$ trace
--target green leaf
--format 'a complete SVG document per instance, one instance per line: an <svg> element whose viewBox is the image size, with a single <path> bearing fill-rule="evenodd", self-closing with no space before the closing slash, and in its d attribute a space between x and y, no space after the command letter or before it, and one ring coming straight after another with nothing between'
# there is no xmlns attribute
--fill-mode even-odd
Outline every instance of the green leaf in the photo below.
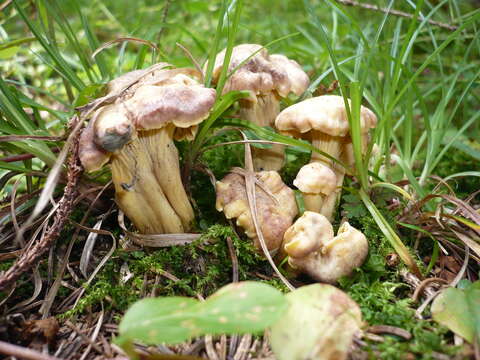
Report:
<svg viewBox="0 0 480 360"><path fill-rule="evenodd" d="M93 84L86 86L79 94L75 100L74 105L74 107L79 107L85 105L90 102L97 98L98 98L105 94L106 90L106 84Z"/></svg>
<svg viewBox="0 0 480 360"><path fill-rule="evenodd" d="M282 293L269 285L256 282L239 282L241 283L230 284L222 288L203 302L186 297L149 298L138 301L126 313L119 326L120 337L117 341L120 345L127 344L134 340L149 344L167 343L171 344L180 343L196 336L207 334L232 334L257 333L274 323L287 309L287 302Z"/></svg>
<svg viewBox="0 0 480 360"><path fill-rule="evenodd" d="M278 360L336 359L345 359L350 349L354 334L359 331L362 324L360 308L348 295L333 286L325 284L314 284L302 287L286 295L290 306L282 318L271 327L270 336L270 342L273 350Z"/></svg>
<svg viewBox="0 0 480 360"><path fill-rule="evenodd" d="M433 319L441 324L445 326L471 343L476 342L480 347L480 281L477 281L463 289L457 288L450 288L444 289L434 301L431 308Z"/></svg>
<svg viewBox="0 0 480 360"><path fill-rule="evenodd" d="M6 48L2 50L0 50L0 60L6 60L10 58L15 56L20 49L21 48L17 46L13 46L13 47Z"/></svg>

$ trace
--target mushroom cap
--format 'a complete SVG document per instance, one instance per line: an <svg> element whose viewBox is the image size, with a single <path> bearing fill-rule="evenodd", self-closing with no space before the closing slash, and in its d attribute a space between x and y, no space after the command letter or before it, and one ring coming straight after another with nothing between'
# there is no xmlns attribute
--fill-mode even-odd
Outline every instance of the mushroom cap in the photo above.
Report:
<svg viewBox="0 0 480 360"><path fill-rule="evenodd" d="M344 222L338 230L337 236L322 243L319 249L302 258L289 257L289 264L293 267L299 269L318 281L329 283L336 283L340 277L350 275L354 269L362 265L368 253L368 243L366 238L363 233L353 227L348 222Z"/></svg>
<svg viewBox="0 0 480 360"><path fill-rule="evenodd" d="M257 185L255 188L258 220L260 226L268 249L271 251L277 250L282 242L285 230L291 225L298 211L293 190L286 186L277 172L273 171L263 171L256 174L257 179L262 182L264 187L274 196L275 200ZM238 226L244 229L246 235L254 240L254 243L257 249L262 249L256 232L248 202L245 186L245 177L236 173L230 173L216 184L216 207L218 211L223 211L227 219L237 218L236 222Z"/></svg>
<svg viewBox="0 0 480 360"><path fill-rule="evenodd" d="M255 101L257 95L269 93L275 91L282 97L287 97L290 92L299 96L306 90L309 84L309 79L298 63L282 55L269 55L267 50L259 44L242 44L233 48L228 71L232 71L244 61L247 60L227 81L224 88L224 93L236 90L250 91L250 100ZM219 78L224 61L226 48L216 55L213 71L213 81L216 82Z"/></svg>
<svg viewBox="0 0 480 360"><path fill-rule="evenodd" d="M96 145L109 152L113 152L123 147L131 138L134 131L133 125L130 120L122 104L114 104L110 105L107 105L101 108L96 112L96 116L89 122L93 124L94 132L94 140Z"/></svg>
<svg viewBox="0 0 480 360"><path fill-rule="evenodd" d="M335 95L322 95L324 96L315 97L302 101L283 110L276 118L275 125L278 130L283 133L299 137L299 133L303 134L313 130L321 132L331 136L336 136L343 137L349 135L349 125L343 97ZM377 119L374 113L366 107L361 106L360 117L361 133L367 133L369 129L375 127Z"/></svg>
<svg viewBox="0 0 480 360"><path fill-rule="evenodd" d="M303 166L298 173L293 183L302 193L321 194L328 195L335 190L337 181L335 173L331 168L320 162L313 162Z"/></svg>
<svg viewBox="0 0 480 360"><path fill-rule="evenodd" d="M89 123L83 130L80 136L79 143L79 158L82 165L87 172L95 171L101 169L110 159L110 154L106 151L97 145L94 141L94 135L93 122L89 122Z"/></svg>
<svg viewBox="0 0 480 360"><path fill-rule="evenodd" d="M125 73L114 79L113 79L107 83L107 89L109 93L113 93L121 90L130 84L137 79L142 83L142 76L150 77L155 76L152 74L158 73L163 69L172 65L165 63L157 63L148 68L135 70ZM157 69L152 71L153 68Z"/></svg>
<svg viewBox="0 0 480 360"><path fill-rule="evenodd" d="M290 257L299 258L303 258L316 251L320 248L322 244L330 240L334 237L333 227L326 217L318 213L310 211L305 211L303 215L290 227L286 231L284 235L283 246L284 250Z"/></svg>
<svg viewBox="0 0 480 360"><path fill-rule="evenodd" d="M215 90L210 88L206 88L201 85L188 85L181 82L177 83L173 83L162 86L148 85L144 85L138 88L133 96L124 103L127 112L133 124L137 130L149 130L162 128L171 123L177 127L182 128L187 128L198 124L208 117L211 108L215 101ZM183 76L179 80L184 81Z"/></svg>
<svg viewBox="0 0 480 360"><path fill-rule="evenodd" d="M97 170L107 162L111 153L120 149L128 142L136 136L136 132L163 128L170 124L174 126L173 136L176 140L187 139L193 139L199 123L208 117L211 108L215 101L216 93L214 89L203 87L194 77L199 76L199 72L194 69L181 68L177 69L164 69L170 64L160 63L144 70L138 70L125 74L109 83L110 92L118 91L134 81L138 80L124 95L118 98L116 102L97 109L88 126L82 133L80 143L81 161L87 171ZM144 77L139 79L143 73Z"/></svg>

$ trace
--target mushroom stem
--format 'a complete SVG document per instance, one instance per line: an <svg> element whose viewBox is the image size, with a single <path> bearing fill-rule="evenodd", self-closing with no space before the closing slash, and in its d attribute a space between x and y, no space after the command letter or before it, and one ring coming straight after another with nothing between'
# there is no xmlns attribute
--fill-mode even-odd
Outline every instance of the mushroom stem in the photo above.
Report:
<svg viewBox="0 0 480 360"><path fill-rule="evenodd" d="M334 170L336 177L336 187L334 191L324 198L322 203L319 212L326 217L329 221L333 221L333 215L341 196L342 188L345 172L342 168L341 170L339 165L335 166Z"/></svg>
<svg viewBox="0 0 480 360"><path fill-rule="evenodd" d="M338 159L340 155L341 151L341 146L343 142L341 137L333 136L323 133L319 131L311 131L311 140L312 146L321 151L330 155L334 158ZM312 152L311 158L311 162L315 161L319 161L324 163L325 165L329 166L333 169L333 161L316 152Z"/></svg>
<svg viewBox="0 0 480 360"><path fill-rule="evenodd" d="M255 103L250 100L240 100L240 117L262 127L267 126L274 126L275 119L280 111L280 102L278 96L274 93L267 93L267 94L257 95ZM264 148L252 147L252 151L254 170L257 171L278 171L284 166L284 145L273 144L270 148Z"/></svg>
<svg viewBox="0 0 480 360"><path fill-rule="evenodd" d="M184 189L180 176L178 152L173 142L174 128L171 124L161 129L138 132L138 136L113 155L111 164L112 176L116 192L116 200L119 206L132 221L140 232L145 234L158 233L182 233L186 231L194 217L194 213Z"/></svg>
<svg viewBox="0 0 480 360"><path fill-rule="evenodd" d="M326 217L330 221L332 221L333 215L343 182L345 172L342 166L333 162L333 161L316 152L312 152L311 158L311 162L318 161L323 163L331 168L334 172L336 176L336 187L334 191L328 195L318 194L304 194L304 200L306 209L311 211L318 212ZM337 159L340 158L343 141L342 137L331 136L318 131L312 131L311 138L312 146L328 154Z"/></svg>
<svg viewBox="0 0 480 360"><path fill-rule="evenodd" d="M321 213L322 208L326 196L323 194L317 194L303 193L303 195L305 210L314 212Z"/></svg>

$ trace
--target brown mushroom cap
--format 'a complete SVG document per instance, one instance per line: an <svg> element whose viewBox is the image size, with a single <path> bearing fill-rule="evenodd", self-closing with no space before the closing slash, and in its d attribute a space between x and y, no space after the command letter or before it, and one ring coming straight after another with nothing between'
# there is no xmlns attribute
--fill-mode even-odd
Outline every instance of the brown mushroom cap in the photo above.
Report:
<svg viewBox="0 0 480 360"><path fill-rule="evenodd" d="M227 81L224 88L224 93L236 90L241 90L250 91L251 95L251 100L256 101L256 95L269 93L275 90L281 97L286 97L291 92L297 95L301 95L305 91L309 84L309 79L307 75L296 62L282 55L269 55L267 50L260 45L256 44L242 44L233 48L232 54L229 65L229 71L232 71L244 61L247 60ZM224 61L226 49L224 49L216 56L213 72L213 79L215 83L218 80ZM249 60L248 58L255 53Z"/></svg>
<svg viewBox="0 0 480 360"><path fill-rule="evenodd" d="M145 85L138 88L133 96L124 103L125 107L129 117L137 130L150 130L164 127L170 123L180 128L188 128L198 124L208 117L210 109L215 101L215 90L210 88L206 88L200 85L187 85L180 83L173 83L163 86Z"/></svg>
<svg viewBox="0 0 480 360"><path fill-rule="evenodd" d="M273 171L264 171L256 174L257 179L263 182L263 186L273 195L276 201L268 194L258 186L256 186L256 198L258 221L261 228L268 250L274 251L279 248L282 242L285 230L291 225L298 211L293 190L286 186L277 172ZM216 203L216 207L218 211L223 211L227 219L236 218L238 226L242 227L248 237L253 239L257 249L261 249L249 207L245 186L245 180L243 176L235 173L230 173L221 181L217 182L216 187L217 196Z"/></svg>
<svg viewBox="0 0 480 360"><path fill-rule="evenodd" d="M343 137L349 135L349 125L344 102L343 97L335 95L325 95L308 99L288 107L279 114L275 122L275 126L280 132L294 136L299 137L303 134L315 130L333 136ZM360 117L361 133L367 133L369 129L376 125L377 119L374 113L366 107L361 106Z"/></svg>
<svg viewBox="0 0 480 360"><path fill-rule="evenodd" d="M97 110L89 125L90 129L83 134L80 150L82 154L81 161L87 171L99 170L98 164L106 164L105 155L95 152L100 158L96 160L93 151L96 148L110 152L118 151L134 136L134 132L161 128L173 123L175 127L174 138L178 140L185 138L190 139L194 137L198 124L208 117L210 109L215 101L216 94L214 89L206 88L195 80L184 74L189 72L182 68L178 73L173 70L157 70L156 77L159 85L143 85L136 87L134 92L128 96L127 100L104 106ZM134 72L124 75L122 80L112 87L123 86L138 73ZM95 144L87 144L94 139Z"/></svg>
<svg viewBox="0 0 480 360"><path fill-rule="evenodd" d="M103 149L109 152L113 152L123 147L131 138L134 132L134 128L123 105L124 104L111 104L100 108L96 113L95 117L91 120L89 124L93 124L94 132L94 142Z"/></svg>
<svg viewBox="0 0 480 360"><path fill-rule="evenodd" d="M328 195L335 190L336 184L336 175L329 167L320 162L312 162L303 166L298 173L293 183L302 193L321 194Z"/></svg>
<svg viewBox="0 0 480 360"><path fill-rule="evenodd" d="M110 158L110 154L106 151L97 145L94 141L94 133L93 122L90 122L83 130L80 136L79 145L79 154L80 162L87 172L96 171L102 168L105 164L109 162Z"/></svg>
<svg viewBox="0 0 480 360"><path fill-rule="evenodd" d="M146 76L148 74L149 77L153 76L154 73L158 73L161 69L172 66L167 63L157 63L148 68L144 69L140 69L131 71L121 75L118 77L108 82L107 89L109 93L113 93L121 90L127 86L133 81L144 75ZM159 70L152 71L152 68L155 68Z"/></svg>

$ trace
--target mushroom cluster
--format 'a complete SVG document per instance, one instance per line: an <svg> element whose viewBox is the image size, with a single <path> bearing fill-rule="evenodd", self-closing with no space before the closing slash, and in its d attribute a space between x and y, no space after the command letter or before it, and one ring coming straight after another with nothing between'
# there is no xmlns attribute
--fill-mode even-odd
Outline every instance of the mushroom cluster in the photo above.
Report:
<svg viewBox="0 0 480 360"><path fill-rule="evenodd" d="M284 238L283 249L289 257L288 262L293 268L305 273L318 281L329 283L335 283L340 277L349 275L354 269L363 263L368 253L368 242L363 233L351 226L348 222L344 222L340 227L335 237L332 226L325 216L314 212L306 211L285 233Z"/></svg>
<svg viewBox="0 0 480 360"><path fill-rule="evenodd" d="M275 122L276 127L281 133L304 139L309 140L313 147L350 166L354 164L353 150L348 119L343 97L334 95L324 95L305 100L287 108L278 115ZM332 220L336 203L340 193L345 171L344 167L335 163L330 159L316 152L312 152L311 163L307 165L305 169L301 169L294 183L304 195L306 209L323 214L330 220ZM377 120L375 114L366 107L361 106L360 115L360 124L362 136L362 142L365 148L368 141L368 131L376 125ZM323 185L311 186L304 186L310 177L318 179Z"/></svg>
<svg viewBox="0 0 480 360"><path fill-rule="evenodd" d="M308 99L286 108L276 117L275 126L281 133L310 141L313 147L328 155L328 157L316 152L312 152L310 163L301 168L293 183L303 194L306 212L285 232L282 250L289 256L288 261L291 267L319 281L330 283L335 283L340 277L348 275L365 260L368 250L368 242L363 234L346 222L341 225L335 237L331 223L340 195L346 169L331 159L339 160L344 166L354 167L354 157L348 117L343 97L334 95L325 95ZM368 131L376 125L377 120L375 114L365 106L360 107L360 126L362 138L362 150L366 149L368 141Z"/></svg>
<svg viewBox="0 0 480 360"><path fill-rule="evenodd" d="M250 96L239 101L240 110L239 117L260 126L274 126L275 119L280 111L280 101L291 93L299 96L306 90L309 84L309 78L296 61L292 60L281 54L270 55L265 48L257 44L242 44L233 48L228 70L233 74L228 78L223 89L224 94L230 91L248 91ZM255 171L269 170L278 171L284 166L284 146L276 144L268 148L253 148L253 159ZM216 57L213 69L213 82L217 83L224 63L226 50L224 49Z"/></svg>
<svg viewBox="0 0 480 360"><path fill-rule="evenodd" d="M112 93L127 86L136 78L141 78L112 104L101 107L94 114L88 125L81 134L79 154L82 165L88 171L98 170L107 163L110 164L117 203L140 232L145 234L158 233L182 233L189 229L194 213L180 178L179 156L173 140L192 139L195 133L197 125L207 117L214 103L216 94L214 89L206 88L195 79L201 74L191 69L168 69L162 68L154 71L142 70L126 74L109 83L109 89Z"/></svg>
<svg viewBox="0 0 480 360"><path fill-rule="evenodd" d="M239 116L260 126L273 126L281 133L310 141L312 146L329 156L313 152L309 163L301 168L293 183L303 194L306 212L294 223L298 210L293 190L284 184L278 172L284 162L284 147L276 145L267 149L253 148L254 173L235 169L216 184L216 209L224 212L227 219L234 219L259 250L262 248L256 226L261 230L268 250L271 254L288 255L289 265L319 281L333 283L362 264L368 252L368 244L364 235L346 222L341 225L336 236L331 225L346 169L333 159L349 167L354 166L354 159L348 117L343 97L331 95L315 97L297 103L280 112L281 99L292 93L298 96L306 90L309 84L308 76L296 62L282 55L270 55L263 46L255 44L243 44L233 48L223 93L235 90L249 91L249 96L239 101ZM116 202L141 233L181 233L190 229L194 214L180 176L179 155L173 140L193 139L199 124L208 117L216 97L216 91L199 84L202 74L194 69L175 69L162 62L149 69L132 71L117 78L108 84L109 94L118 94L116 100L97 109L81 135L79 153L82 164L87 171L95 171L109 163L115 188ZM377 120L373 112L362 106L360 110L360 123L363 149L367 147L369 129L375 126ZM226 49L216 56L212 77L213 84L217 83L224 64ZM246 175L255 177L254 194L247 193ZM252 194L256 205L255 211L251 210Z"/></svg>

